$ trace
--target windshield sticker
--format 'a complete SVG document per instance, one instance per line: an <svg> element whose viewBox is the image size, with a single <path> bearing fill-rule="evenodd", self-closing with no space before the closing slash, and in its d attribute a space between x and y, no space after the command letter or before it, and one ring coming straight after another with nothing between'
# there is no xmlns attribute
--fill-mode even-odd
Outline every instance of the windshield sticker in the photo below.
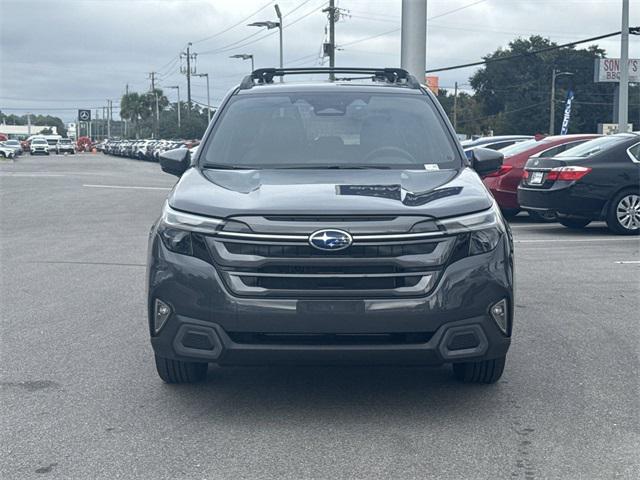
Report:
<svg viewBox="0 0 640 480"><path fill-rule="evenodd" d="M439 165L437 164L424 164L424 169L428 171L435 171L439 170Z"/></svg>

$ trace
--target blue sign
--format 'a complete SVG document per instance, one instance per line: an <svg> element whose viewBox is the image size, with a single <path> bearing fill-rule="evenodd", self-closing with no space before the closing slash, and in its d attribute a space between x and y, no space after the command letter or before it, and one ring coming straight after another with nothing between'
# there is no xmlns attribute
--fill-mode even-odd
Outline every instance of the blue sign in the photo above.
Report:
<svg viewBox="0 0 640 480"><path fill-rule="evenodd" d="M568 128L570 119L572 104L574 98L574 94L573 90L569 90L567 94L566 106L565 107L564 114L561 131L560 135L566 135L568 132Z"/></svg>

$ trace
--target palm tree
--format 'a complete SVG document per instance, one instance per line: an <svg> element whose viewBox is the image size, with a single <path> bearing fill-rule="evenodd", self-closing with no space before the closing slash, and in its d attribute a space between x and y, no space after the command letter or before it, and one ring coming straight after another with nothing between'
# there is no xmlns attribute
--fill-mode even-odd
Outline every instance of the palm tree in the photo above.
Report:
<svg viewBox="0 0 640 480"><path fill-rule="evenodd" d="M151 114L150 106L145 96L139 94L135 92L127 93L121 98L120 107L121 105L120 114L121 118L128 120L132 123L137 138L140 119L148 118Z"/></svg>

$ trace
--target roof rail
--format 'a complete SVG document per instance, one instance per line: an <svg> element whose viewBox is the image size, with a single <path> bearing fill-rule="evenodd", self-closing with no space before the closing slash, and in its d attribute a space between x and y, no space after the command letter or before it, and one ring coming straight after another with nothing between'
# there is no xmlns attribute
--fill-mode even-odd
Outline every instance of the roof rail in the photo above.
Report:
<svg viewBox="0 0 640 480"><path fill-rule="evenodd" d="M332 68L322 67L306 67L304 68L263 68L254 70L251 74L244 77L240 85L239 89L249 89L258 84L272 84L274 77L283 77L287 75L326 74L358 74L371 75L371 79L375 81L382 81L389 83L404 85L416 89L420 89L420 84L413 75L409 74L406 70L398 68L371 68L349 67L336 67Z"/></svg>

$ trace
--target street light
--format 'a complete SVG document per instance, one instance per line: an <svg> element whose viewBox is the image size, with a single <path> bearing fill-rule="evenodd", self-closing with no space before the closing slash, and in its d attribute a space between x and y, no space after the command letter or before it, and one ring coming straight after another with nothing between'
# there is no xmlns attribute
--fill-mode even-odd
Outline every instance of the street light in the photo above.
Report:
<svg viewBox="0 0 640 480"><path fill-rule="evenodd" d="M274 7L279 21L278 22L268 21L261 21L248 24L248 26L265 27L269 30L275 28L279 28L279 48L280 60L279 62L280 68L283 68L283 24L281 12L277 3Z"/></svg>
<svg viewBox="0 0 640 480"><path fill-rule="evenodd" d="M208 123L210 123L211 119L210 98L209 80L209 76L208 73L201 73L197 74L197 73L193 75L199 77L206 77L207 93L207 107Z"/></svg>
<svg viewBox="0 0 640 480"><path fill-rule="evenodd" d="M571 72L559 72L554 68L552 71L551 98L550 96L550 108L549 131L549 135L554 135L555 123L555 87L556 79L560 76L566 75L570 76L575 74Z"/></svg>
<svg viewBox="0 0 640 480"><path fill-rule="evenodd" d="M179 92L180 90L179 85L175 86L168 86L165 88L176 89L177 89L177 94L178 100L177 105L178 125L178 129L182 128L181 127L181 111L180 113L181 108L180 103L180 96Z"/></svg>
<svg viewBox="0 0 640 480"><path fill-rule="evenodd" d="M229 57L230 58L236 58L246 60L250 59L251 61L251 70L253 73L254 69L254 58L253 54L235 54Z"/></svg>

